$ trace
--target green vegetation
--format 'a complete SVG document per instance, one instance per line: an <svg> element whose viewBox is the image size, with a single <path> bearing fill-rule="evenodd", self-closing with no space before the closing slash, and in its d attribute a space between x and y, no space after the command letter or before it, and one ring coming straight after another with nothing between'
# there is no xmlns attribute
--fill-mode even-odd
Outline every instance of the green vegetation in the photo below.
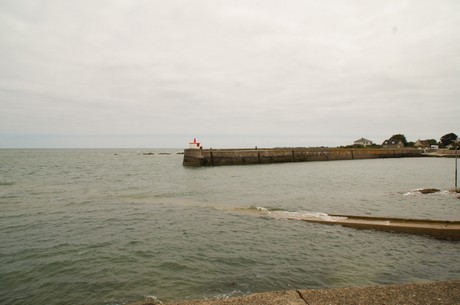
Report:
<svg viewBox="0 0 460 305"><path fill-rule="evenodd" d="M436 139L418 139L416 142L412 141L407 141L405 134L394 134L381 145L376 144L374 143L370 145L355 144L343 146L339 146L339 148L352 148L356 149L361 148L371 148L394 147L402 147L401 142L404 147L415 147L419 149L424 148L429 148L434 146L435 150L439 145L439 148L446 148L455 149L455 147L460 148L460 140L455 133L449 133L442 136L438 142ZM354 142L357 143L362 143L362 140L366 140L367 143L371 142L370 140L361 139Z"/></svg>
<svg viewBox="0 0 460 305"><path fill-rule="evenodd" d="M404 145L405 146L409 146L407 141L405 135L401 134L396 134L392 136L389 140L390 141L396 141L394 142L402 141Z"/></svg>
<svg viewBox="0 0 460 305"><path fill-rule="evenodd" d="M453 133L450 133L445 135L440 138L440 143L439 141L440 146L445 147L446 147L452 144L457 141L458 141L458 137L457 135Z"/></svg>
<svg viewBox="0 0 460 305"><path fill-rule="evenodd" d="M453 144L457 143L458 146L460 146L459 139L457 135L453 133L449 133L441 137L439 142L434 139L431 139L421 140L427 148L428 147L432 145L439 145L439 147L444 148L451 146L455 146ZM413 146L417 143L416 142L410 141L408 142L404 134L396 134L387 140L396 142L402 141L405 147L415 147Z"/></svg>

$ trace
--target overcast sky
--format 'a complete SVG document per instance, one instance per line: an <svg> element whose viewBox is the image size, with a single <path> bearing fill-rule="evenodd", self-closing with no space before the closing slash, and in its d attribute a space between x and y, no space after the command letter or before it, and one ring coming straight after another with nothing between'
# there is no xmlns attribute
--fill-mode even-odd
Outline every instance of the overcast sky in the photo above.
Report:
<svg viewBox="0 0 460 305"><path fill-rule="evenodd" d="M351 144L362 136L379 144L394 134L403 133L409 141L428 138L439 139L443 134L460 131L460 1L435 0L425 1L384 0L378 1L236 0L0 0L0 147L185 147L195 137L207 147L335 146Z"/></svg>

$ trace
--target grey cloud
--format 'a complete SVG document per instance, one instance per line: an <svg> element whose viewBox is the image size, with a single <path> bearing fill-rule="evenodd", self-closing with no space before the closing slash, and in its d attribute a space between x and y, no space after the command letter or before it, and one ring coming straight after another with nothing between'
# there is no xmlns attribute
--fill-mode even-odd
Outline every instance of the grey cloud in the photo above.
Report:
<svg viewBox="0 0 460 305"><path fill-rule="evenodd" d="M155 134L166 143L164 135L174 134L176 140L183 136L185 142L193 134L209 137L209 145L248 143L258 137L268 143L277 142L293 145L343 145L360 136L385 138L394 133L410 132L408 138L431 137L437 138L457 127L455 116L460 110L457 102L460 94L460 15L454 13L460 9L458 1L417 1L395 2L335 1L190 1L21 1L5 0L0 3L0 104L5 111L0 112L0 132L6 134L29 133L86 135L108 134L114 142L117 135L136 134ZM420 120L429 121L425 128Z"/></svg>

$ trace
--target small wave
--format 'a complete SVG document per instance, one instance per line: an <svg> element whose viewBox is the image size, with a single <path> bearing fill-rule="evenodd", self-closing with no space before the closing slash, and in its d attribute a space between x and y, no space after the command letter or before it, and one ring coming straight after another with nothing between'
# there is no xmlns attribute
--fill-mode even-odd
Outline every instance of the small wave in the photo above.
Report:
<svg viewBox="0 0 460 305"><path fill-rule="evenodd" d="M0 186L11 186L15 184L15 182L7 181L0 181Z"/></svg>
<svg viewBox="0 0 460 305"><path fill-rule="evenodd" d="M119 303L114 303L114 305L122 305L120 304L132 305L149 304L160 305L164 303L156 296L154 295L147 295L145 296L144 296L142 301L137 301L126 303L125 302Z"/></svg>
<svg viewBox="0 0 460 305"><path fill-rule="evenodd" d="M273 209L262 207L257 207L257 211L260 211L263 215L278 219L302 220L309 219L316 219L326 221L336 221L346 219L346 217L331 216L327 214L322 212L300 211L287 211L279 209Z"/></svg>
<svg viewBox="0 0 460 305"><path fill-rule="evenodd" d="M245 209L250 210L258 210L262 208L254 205L252 205L247 208L243 208Z"/></svg>
<svg viewBox="0 0 460 305"><path fill-rule="evenodd" d="M248 207L247 210L252 210L265 212L280 211L284 211L283 209L277 208L270 207L272 208L270 208L258 206L251 205L253 206Z"/></svg>
<svg viewBox="0 0 460 305"><path fill-rule="evenodd" d="M221 293L213 294L206 298L204 299L207 300L213 301L216 300L223 300L228 299L233 297L242 295L244 293L240 290L235 290L225 293Z"/></svg>
<svg viewBox="0 0 460 305"><path fill-rule="evenodd" d="M153 304L163 304L163 303L159 298L154 295L147 295L149 296L144 296L144 300L149 302L153 302Z"/></svg>
<svg viewBox="0 0 460 305"><path fill-rule="evenodd" d="M336 221L346 219L346 217L343 217L331 216L325 213L319 212L307 212L303 211L295 212L279 211L277 211L272 213L272 217L278 218L298 220L311 219L316 219L326 221Z"/></svg>

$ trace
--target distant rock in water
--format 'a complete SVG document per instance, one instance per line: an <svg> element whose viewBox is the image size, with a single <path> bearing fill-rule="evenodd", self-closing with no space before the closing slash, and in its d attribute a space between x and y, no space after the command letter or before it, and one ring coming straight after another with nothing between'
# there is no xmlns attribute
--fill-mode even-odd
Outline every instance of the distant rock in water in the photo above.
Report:
<svg viewBox="0 0 460 305"><path fill-rule="evenodd" d="M150 152L148 153L141 153L141 155L156 155L154 153Z"/></svg>
<svg viewBox="0 0 460 305"><path fill-rule="evenodd" d="M430 194L440 192L441 190L433 188L429 188L427 189L422 189L418 191L422 194Z"/></svg>
<svg viewBox="0 0 460 305"><path fill-rule="evenodd" d="M170 155L172 153L157 153L160 155Z"/></svg>

